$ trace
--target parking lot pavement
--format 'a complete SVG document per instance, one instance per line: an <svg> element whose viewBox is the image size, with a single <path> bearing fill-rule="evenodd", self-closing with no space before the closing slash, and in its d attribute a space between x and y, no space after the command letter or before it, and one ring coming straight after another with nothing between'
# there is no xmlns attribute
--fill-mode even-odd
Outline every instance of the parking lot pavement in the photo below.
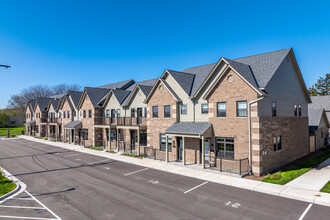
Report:
<svg viewBox="0 0 330 220"><path fill-rule="evenodd" d="M64 149L41 143L21 139L13 141L0 141L0 163L10 172L27 185L27 190L48 207L62 219L269 219L318 219L327 218L330 214L329 208L317 205L313 205L307 210L309 203L265 194L219 184L208 182L198 179L179 175L92 155ZM47 212L27 208L19 214L28 216L36 213L44 218L53 218ZM18 206L36 207L27 200L19 200L15 201L6 201L7 205ZM0 214L3 209L7 212L15 208L2 207Z"/></svg>
<svg viewBox="0 0 330 220"><path fill-rule="evenodd" d="M39 219L50 220L54 219L59 220L60 218L47 207L28 192L25 191L12 198L1 201L0 206L0 219Z"/></svg>

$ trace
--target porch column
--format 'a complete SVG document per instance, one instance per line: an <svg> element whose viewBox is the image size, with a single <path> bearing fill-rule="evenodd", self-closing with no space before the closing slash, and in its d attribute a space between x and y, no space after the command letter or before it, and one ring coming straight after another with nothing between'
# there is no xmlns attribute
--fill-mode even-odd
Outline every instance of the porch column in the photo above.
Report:
<svg viewBox="0 0 330 220"><path fill-rule="evenodd" d="M109 142L109 151L111 148L111 129L110 125L108 130Z"/></svg>
<svg viewBox="0 0 330 220"><path fill-rule="evenodd" d="M116 142L117 152L119 152L119 141L120 143L119 136L119 130L117 127L116 132L117 130Z"/></svg>
<svg viewBox="0 0 330 220"><path fill-rule="evenodd" d="M138 142L137 146L138 150L137 148L137 154L140 155L140 135L139 131L140 131L138 127L137 132L137 142Z"/></svg>
<svg viewBox="0 0 330 220"><path fill-rule="evenodd" d="M184 136L182 137L183 143L182 158L183 165L186 165L186 161L185 146L185 137Z"/></svg>
<svg viewBox="0 0 330 220"><path fill-rule="evenodd" d="M204 136L202 136L202 167L204 170L205 166L205 143Z"/></svg>
<svg viewBox="0 0 330 220"><path fill-rule="evenodd" d="M93 146L96 146L96 138L95 127L93 127Z"/></svg>
<svg viewBox="0 0 330 220"><path fill-rule="evenodd" d="M69 129L69 135L68 136L69 140L69 144L71 144L71 129Z"/></svg>
<svg viewBox="0 0 330 220"><path fill-rule="evenodd" d="M75 129L73 129L74 132L73 133L74 137L73 135L74 143L75 146L76 142L75 135L76 137L75 133Z"/></svg>
<svg viewBox="0 0 330 220"><path fill-rule="evenodd" d="M168 145L168 137L166 134L166 162L169 162L169 158Z"/></svg>

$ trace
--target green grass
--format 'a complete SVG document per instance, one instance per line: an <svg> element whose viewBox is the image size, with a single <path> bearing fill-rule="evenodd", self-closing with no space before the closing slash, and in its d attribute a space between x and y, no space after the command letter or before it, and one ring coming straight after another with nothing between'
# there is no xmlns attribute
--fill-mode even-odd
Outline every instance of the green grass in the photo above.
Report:
<svg viewBox="0 0 330 220"><path fill-rule="evenodd" d="M330 193L330 181L326 184L325 185L320 191L321 192L323 192Z"/></svg>
<svg viewBox="0 0 330 220"><path fill-rule="evenodd" d="M128 153L122 153L121 155L133 157L139 157L139 155Z"/></svg>
<svg viewBox="0 0 330 220"><path fill-rule="evenodd" d="M11 181L7 178L0 175L0 196L2 196L12 191L16 188L16 184Z"/></svg>
<svg viewBox="0 0 330 220"><path fill-rule="evenodd" d="M101 147L88 146L87 148L91 149L96 150L102 151L104 149Z"/></svg>
<svg viewBox="0 0 330 220"><path fill-rule="evenodd" d="M56 142L56 139L52 139L49 141Z"/></svg>
<svg viewBox="0 0 330 220"><path fill-rule="evenodd" d="M10 136L16 135L20 135L23 133L21 132L25 130L25 126L20 126L22 127L17 127L9 128L10 131ZM8 128L0 128L0 136L7 136L7 130Z"/></svg>
<svg viewBox="0 0 330 220"><path fill-rule="evenodd" d="M36 137L34 138L41 139L45 139L42 137Z"/></svg>
<svg viewBox="0 0 330 220"><path fill-rule="evenodd" d="M283 185L289 182L303 174L307 172L330 157L330 149L326 149L325 151L319 154L317 154L286 169L277 172L272 174L268 174L267 177L262 180L264 182L272 183L276 184Z"/></svg>

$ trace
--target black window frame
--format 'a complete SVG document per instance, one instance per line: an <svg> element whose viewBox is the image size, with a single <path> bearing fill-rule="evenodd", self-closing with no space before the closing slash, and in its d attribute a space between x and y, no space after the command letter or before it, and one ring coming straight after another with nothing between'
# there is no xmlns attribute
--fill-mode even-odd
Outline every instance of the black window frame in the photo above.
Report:
<svg viewBox="0 0 330 220"><path fill-rule="evenodd" d="M298 105L298 116L301 117L302 115L302 106L300 105Z"/></svg>
<svg viewBox="0 0 330 220"><path fill-rule="evenodd" d="M209 110L208 105L208 103L203 103L205 104L201 104L201 113L204 114L208 114L208 108ZM202 107L205 106L207 107L206 110L205 112L205 108Z"/></svg>
<svg viewBox="0 0 330 220"><path fill-rule="evenodd" d="M226 117L226 102L217 102L217 117ZM225 108L224 111L220 112L219 105L220 104L224 104Z"/></svg>
<svg viewBox="0 0 330 220"><path fill-rule="evenodd" d="M240 100L242 101L237 101L236 104L236 109L237 117L247 117L247 101L245 100ZM245 103L246 106L245 109L240 109L239 107L239 103ZM240 115L240 111L244 111L245 113L244 115Z"/></svg>
<svg viewBox="0 0 330 220"><path fill-rule="evenodd" d="M272 117L276 117L277 115L277 113L276 102L272 102L271 106L272 104Z"/></svg>
<svg viewBox="0 0 330 220"><path fill-rule="evenodd" d="M222 158L232 160L234 160L235 156L235 138L231 137L215 137L215 149L216 155L218 158ZM221 144L223 144L223 149L221 145Z"/></svg>
<svg viewBox="0 0 330 220"><path fill-rule="evenodd" d="M159 137L160 139L159 138L160 142L159 142L160 144L160 151L166 151L166 135L164 133L160 133ZM172 136L168 136L168 151L171 152L172 152ZM165 139L165 141L163 144L162 139L162 135Z"/></svg>
<svg viewBox="0 0 330 220"><path fill-rule="evenodd" d="M134 118L135 116L135 108L131 108L131 117Z"/></svg>
<svg viewBox="0 0 330 220"><path fill-rule="evenodd" d="M88 129L83 129L83 140L88 140Z"/></svg>
<svg viewBox="0 0 330 220"><path fill-rule="evenodd" d="M91 118L92 118L92 110L88 110L88 117Z"/></svg>
<svg viewBox="0 0 330 220"><path fill-rule="evenodd" d="M66 112L64 110L63 114L63 118L66 118Z"/></svg>
<svg viewBox="0 0 330 220"><path fill-rule="evenodd" d="M70 118L70 111L67 111L67 118Z"/></svg>
<svg viewBox="0 0 330 220"><path fill-rule="evenodd" d="M169 105L164 105L164 118L170 118L171 116L171 106ZM166 109L168 109L168 112L166 112Z"/></svg>
<svg viewBox="0 0 330 220"><path fill-rule="evenodd" d="M86 110L83 110L83 118L86 118Z"/></svg>
<svg viewBox="0 0 330 220"><path fill-rule="evenodd" d="M296 103L294 106L293 104L294 116L297 117L298 115L298 109Z"/></svg>
<svg viewBox="0 0 330 220"><path fill-rule="evenodd" d="M180 113L183 114L187 114L187 105L185 105L181 104ZM183 108L184 106L185 108L186 109Z"/></svg>
<svg viewBox="0 0 330 220"><path fill-rule="evenodd" d="M282 150L282 136L280 135L276 136L274 136L273 139L273 148L274 152L276 152Z"/></svg>
<svg viewBox="0 0 330 220"><path fill-rule="evenodd" d="M153 106L152 109L152 114L153 118L158 118L158 112L159 114L158 107L159 106Z"/></svg>

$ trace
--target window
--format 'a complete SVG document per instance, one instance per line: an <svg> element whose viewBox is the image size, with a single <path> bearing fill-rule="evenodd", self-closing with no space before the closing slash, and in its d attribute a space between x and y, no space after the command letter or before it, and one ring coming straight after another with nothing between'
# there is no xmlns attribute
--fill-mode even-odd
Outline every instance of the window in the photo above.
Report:
<svg viewBox="0 0 330 220"><path fill-rule="evenodd" d="M92 118L92 110L88 110L89 119L90 118Z"/></svg>
<svg viewBox="0 0 330 220"><path fill-rule="evenodd" d="M120 109L117 109L117 118L121 117L120 116Z"/></svg>
<svg viewBox="0 0 330 220"><path fill-rule="evenodd" d="M202 114L208 114L208 104L202 104L201 106L201 110Z"/></svg>
<svg viewBox="0 0 330 220"><path fill-rule="evenodd" d="M321 133L321 138L323 138L323 130Z"/></svg>
<svg viewBox="0 0 330 220"><path fill-rule="evenodd" d="M245 101L238 101L237 104L237 117L246 117L247 115L247 102Z"/></svg>
<svg viewBox="0 0 330 220"><path fill-rule="evenodd" d="M59 112L59 118L63 117L62 116L62 112Z"/></svg>
<svg viewBox="0 0 330 220"><path fill-rule="evenodd" d="M278 151L282 149L282 145L281 136L275 136L277 137L273 137L273 143L274 151Z"/></svg>
<svg viewBox="0 0 330 220"><path fill-rule="evenodd" d="M83 118L86 118L86 110L83 110Z"/></svg>
<svg viewBox="0 0 330 220"><path fill-rule="evenodd" d="M108 108L106 111L106 118L109 118L110 116L110 110Z"/></svg>
<svg viewBox="0 0 330 220"><path fill-rule="evenodd" d="M166 135L164 134L160 134L160 150L162 151L166 151ZM170 136L168 136L168 151L171 152L172 152L172 137Z"/></svg>
<svg viewBox="0 0 330 220"><path fill-rule="evenodd" d="M164 108L164 116L165 118L169 118L170 116L170 105L165 105Z"/></svg>
<svg viewBox="0 0 330 220"><path fill-rule="evenodd" d="M70 113L71 112L67 111L67 118L70 118Z"/></svg>
<svg viewBox="0 0 330 220"><path fill-rule="evenodd" d="M298 107L298 111L300 118L302 115L302 106L300 104Z"/></svg>
<svg viewBox="0 0 330 220"><path fill-rule="evenodd" d="M153 118L158 118L158 106L154 106L152 107L153 109Z"/></svg>
<svg viewBox="0 0 330 220"><path fill-rule="evenodd" d="M69 135L69 129L66 129L66 136L68 139Z"/></svg>
<svg viewBox="0 0 330 220"><path fill-rule="evenodd" d="M133 108L131 108L131 116L132 118L135 117L135 109Z"/></svg>
<svg viewBox="0 0 330 220"><path fill-rule="evenodd" d="M71 112L73 113L73 117L76 117L76 111Z"/></svg>
<svg viewBox="0 0 330 220"><path fill-rule="evenodd" d="M234 138L226 138L218 137L220 138L216 138L216 156L222 158L230 159L234 159Z"/></svg>
<svg viewBox="0 0 330 220"><path fill-rule="evenodd" d="M147 115L147 107L144 108L144 114L145 112L144 116L146 119Z"/></svg>
<svg viewBox="0 0 330 220"><path fill-rule="evenodd" d="M83 129L83 138L84 140L88 140L88 129Z"/></svg>
<svg viewBox="0 0 330 220"><path fill-rule="evenodd" d="M297 105L294 105L294 116L297 116L298 114Z"/></svg>
<svg viewBox="0 0 330 220"><path fill-rule="evenodd" d="M66 118L66 112L64 110L63 114L63 118Z"/></svg>
<svg viewBox="0 0 330 220"><path fill-rule="evenodd" d="M272 116L275 117L276 117L276 102L272 102Z"/></svg>
<svg viewBox="0 0 330 220"><path fill-rule="evenodd" d="M217 117L226 117L226 102L220 102L218 103L217 104Z"/></svg>
<svg viewBox="0 0 330 220"><path fill-rule="evenodd" d="M181 114L187 114L187 105L181 105Z"/></svg>
<svg viewBox="0 0 330 220"><path fill-rule="evenodd" d="M146 146L147 144L147 131L140 131L140 145Z"/></svg>
<svg viewBox="0 0 330 220"><path fill-rule="evenodd" d="M106 128L106 134L107 142L109 142L109 130L110 129Z"/></svg>
<svg viewBox="0 0 330 220"><path fill-rule="evenodd" d="M114 130L112 128L110 131L110 140L113 141L114 139Z"/></svg>

